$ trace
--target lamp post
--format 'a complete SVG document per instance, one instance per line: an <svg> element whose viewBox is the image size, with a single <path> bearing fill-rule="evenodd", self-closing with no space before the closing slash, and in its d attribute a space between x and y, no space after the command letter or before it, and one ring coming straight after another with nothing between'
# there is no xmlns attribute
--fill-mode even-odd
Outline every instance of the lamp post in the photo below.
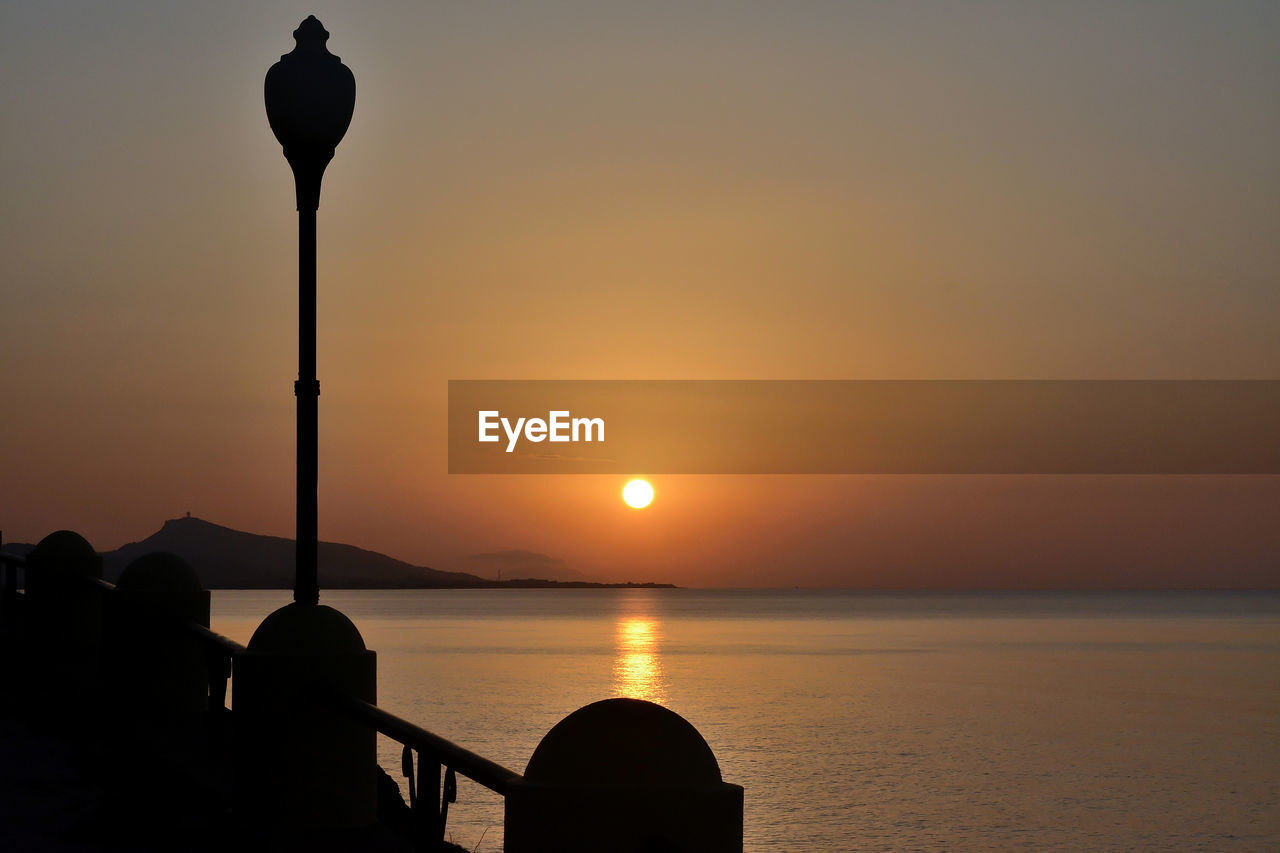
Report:
<svg viewBox="0 0 1280 853"><path fill-rule="evenodd" d="M316 219L323 173L350 124L354 106L355 84L353 73L324 46L329 34L314 16L308 16L293 33L297 46L267 71L264 89L268 121L294 174L299 222L299 376L294 387L297 404L297 477L295 601L301 604L318 604L317 551L318 411L319 382L316 376Z"/></svg>
<svg viewBox="0 0 1280 853"><path fill-rule="evenodd" d="M354 75L324 47L329 34L315 17L306 18L293 33L297 46L269 69L264 85L268 120L294 173L299 221L299 376L294 388L297 399L297 529L295 601L272 612L257 627L245 650L234 656L235 687L232 700L236 719L234 808L268 846L301 850L300 837L323 840L330 829L366 827L376 823L377 799L376 732L361 723L338 715L314 697L317 684L368 703L376 703L376 653L366 647L357 626L338 610L318 603L316 498L317 476L316 284L316 216L323 173L351 120L355 94Z"/></svg>

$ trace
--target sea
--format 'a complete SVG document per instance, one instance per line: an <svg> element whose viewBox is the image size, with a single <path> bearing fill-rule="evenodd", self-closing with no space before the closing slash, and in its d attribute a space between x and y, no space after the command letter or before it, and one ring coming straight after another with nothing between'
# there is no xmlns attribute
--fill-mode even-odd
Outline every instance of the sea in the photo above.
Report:
<svg viewBox="0 0 1280 853"><path fill-rule="evenodd" d="M325 591L321 601L347 613L378 657L378 705L519 773L547 730L570 712L599 699L624 695L658 702L680 714L700 731L716 755L724 780L745 788L745 851L799 853L1029 850L1280 851L1280 592L1127 592L895 593L831 590L551 589L539 590ZM476 853L503 850L502 798L460 776L456 802L450 809L446 836ZM291 599L289 591L214 591L212 628L245 643L263 617ZM379 762L400 782L400 745L379 736Z"/></svg>

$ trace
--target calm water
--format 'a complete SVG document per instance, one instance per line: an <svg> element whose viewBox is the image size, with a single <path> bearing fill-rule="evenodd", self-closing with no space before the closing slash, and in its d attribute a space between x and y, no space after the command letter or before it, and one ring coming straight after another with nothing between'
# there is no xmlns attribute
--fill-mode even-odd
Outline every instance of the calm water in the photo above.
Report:
<svg viewBox="0 0 1280 853"><path fill-rule="evenodd" d="M1247 851L1280 850L1280 594L1092 594L900 595L805 591L592 590L566 591L486 591L328 592L323 599L351 616L379 657L379 705L520 772L543 734L570 711L602 697L633 696L663 703L692 721L714 749L726 780L745 785L747 851L829 851L1046 849ZM502 809L499 797L461 778L449 822L452 838L470 849L502 850ZM213 628L244 642L263 616L289 599L288 592L215 591ZM399 746L382 739L379 761L398 778Z"/></svg>

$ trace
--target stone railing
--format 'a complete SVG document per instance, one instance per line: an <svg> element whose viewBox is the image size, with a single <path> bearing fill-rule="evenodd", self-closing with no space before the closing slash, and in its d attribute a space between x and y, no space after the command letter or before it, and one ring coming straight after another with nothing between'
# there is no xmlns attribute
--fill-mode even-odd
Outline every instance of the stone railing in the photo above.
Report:
<svg viewBox="0 0 1280 853"><path fill-rule="evenodd" d="M324 839L323 849L440 849L458 773L505 797L505 848L509 853L696 852L742 851L743 788L723 782L713 752L693 726L667 708L639 700L616 698L593 703L567 716L544 737L521 775L375 706L376 660L346 616L324 605L289 605L266 618L247 647L209 629L210 595L192 569L175 555L155 553L136 559L113 585L102 578L102 560L81 536L61 530L43 539L27 556L1 555L0 614L8 683L20 712L42 728L81 743L92 741L106 773L107 804L132 813L124 833L154 834L197 825L232 839L248 833L282 850ZM376 765L376 731L402 744L402 771L409 779L408 819L394 819L386 801L386 778ZM234 678L231 710L225 706L229 680ZM376 844L368 840L379 830L387 837Z"/></svg>

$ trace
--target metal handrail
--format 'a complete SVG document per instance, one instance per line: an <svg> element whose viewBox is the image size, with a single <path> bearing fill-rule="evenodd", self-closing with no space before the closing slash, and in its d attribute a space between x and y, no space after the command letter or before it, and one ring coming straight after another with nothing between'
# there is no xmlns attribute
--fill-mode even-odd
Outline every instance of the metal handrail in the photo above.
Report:
<svg viewBox="0 0 1280 853"><path fill-rule="evenodd" d="M247 647L198 623L187 621L183 627L206 645L214 647L228 655L237 655L248 651Z"/></svg>
<svg viewBox="0 0 1280 853"><path fill-rule="evenodd" d="M500 795L505 796L511 785L522 780L521 775L374 705L326 686L316 685L316 693L321 700L381 733L435 760Z"/></svg>
<svg viewBox="0 0 1280 853"><path fill-rule="evenodd" d="M228 655L234 655L248 651L247 647L225 636L213 631L202 624L184 619L176 620L182 628L193 635L206 646L210 646ZM104 592L113 593L118 591L117 585L100 578L85 578L89 584ZM169 615L160 611L150 611L149 615L155 618L163 618Z"/></svg>

